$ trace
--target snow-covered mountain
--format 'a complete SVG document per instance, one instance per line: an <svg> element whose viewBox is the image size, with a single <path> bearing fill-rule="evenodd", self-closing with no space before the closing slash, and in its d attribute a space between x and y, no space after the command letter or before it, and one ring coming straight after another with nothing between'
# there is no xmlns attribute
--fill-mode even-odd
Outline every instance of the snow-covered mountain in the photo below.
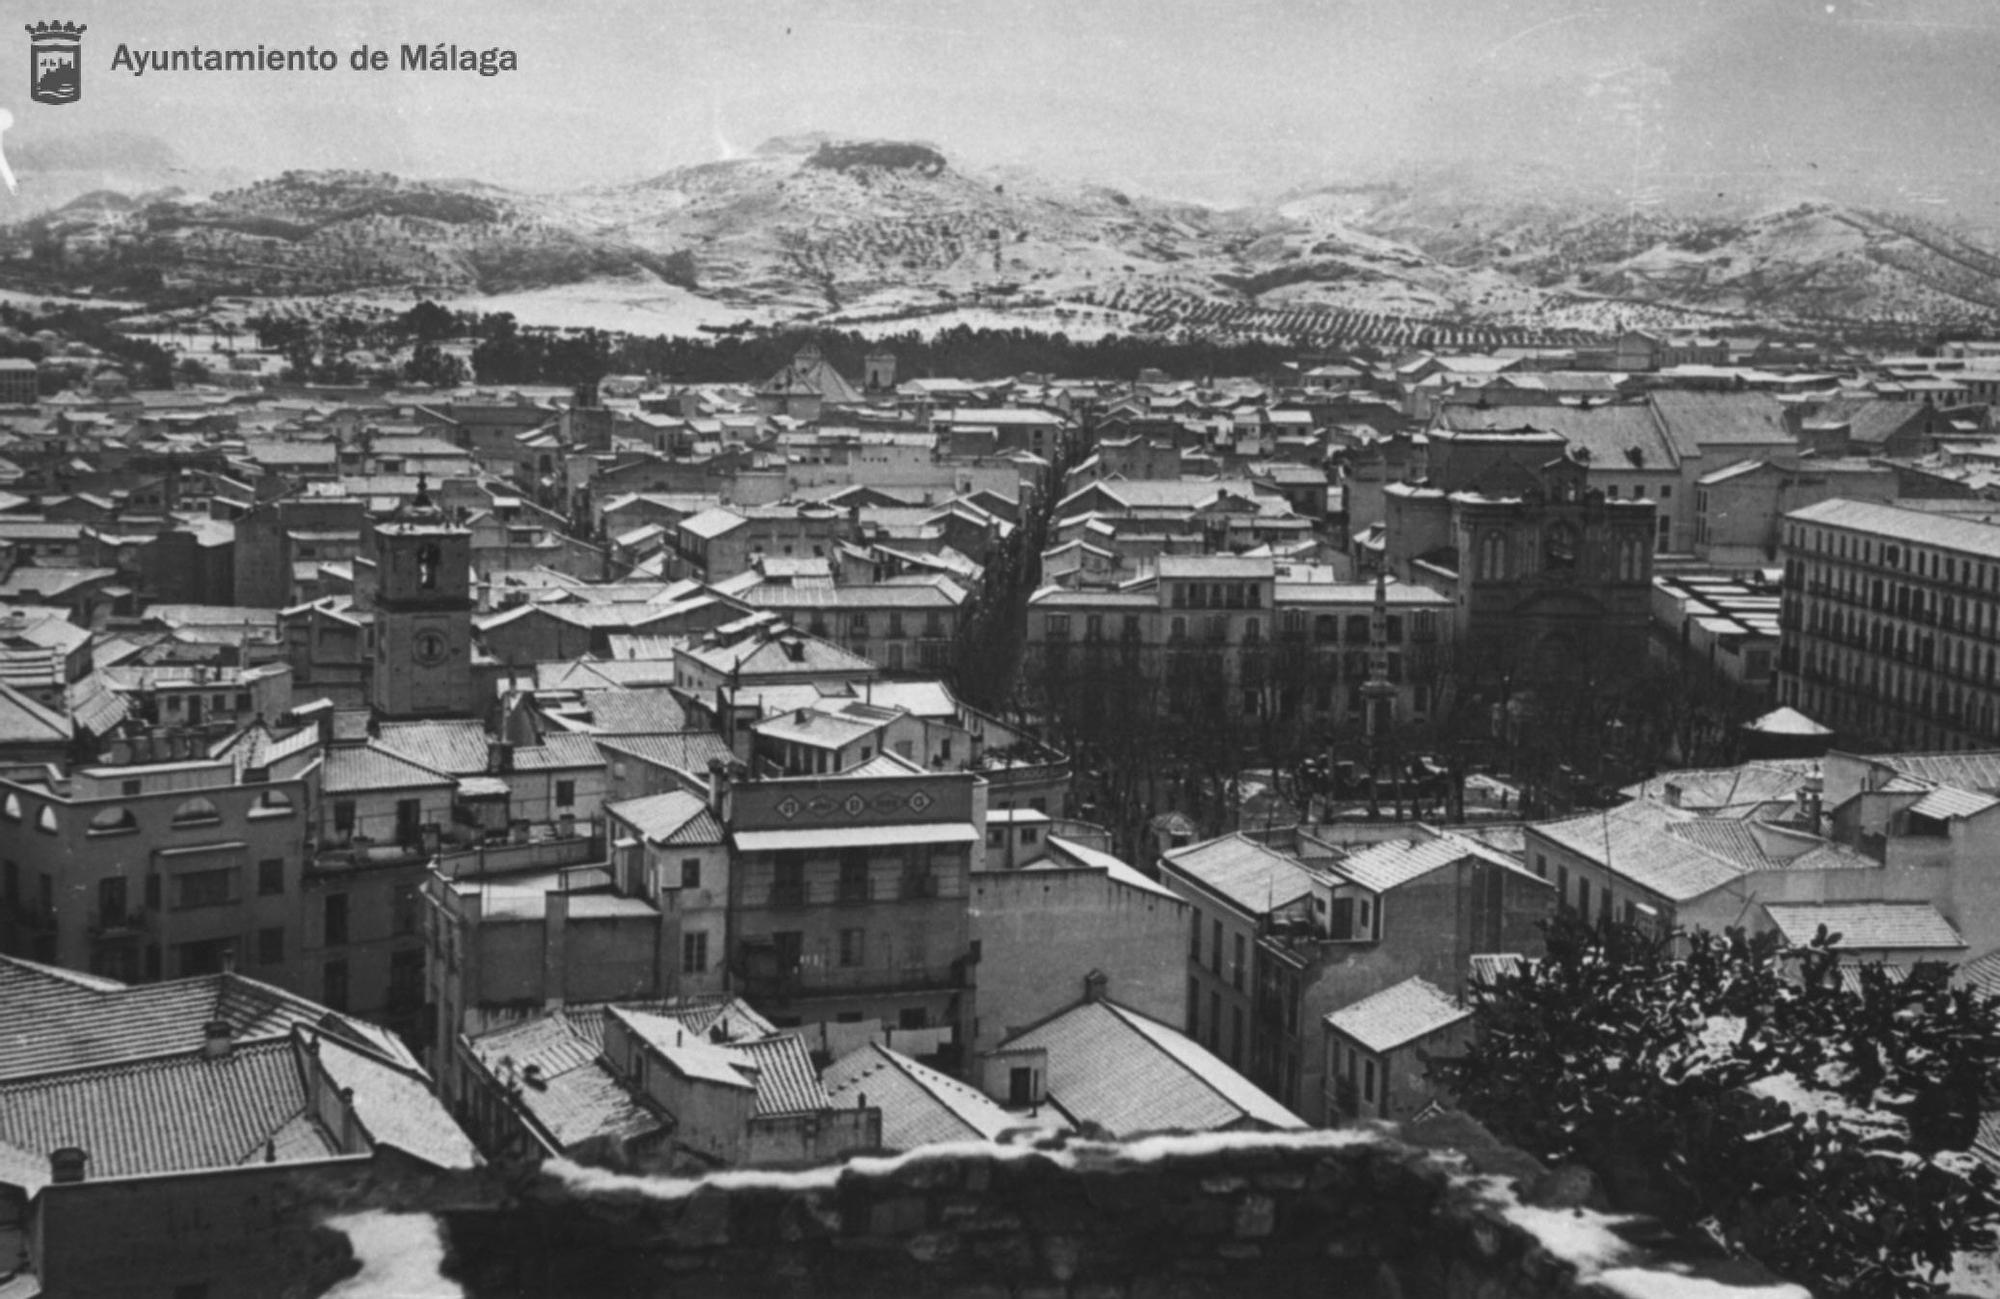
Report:
<svg viewBox="0 0 2000 1299"><path fill-rule="evenodd" d="M103 189L0 231L0 256L25 286L142 290L161 284L264 295L385 290L453 295L508 294L510 303L571 286L668 292L727 316L884 326L967 311L1040 328L1105 327L1312 340L1443 337L1488 343L1643 325L1898 321L1929 326L2000 316L2000 258L1966 235L1917 218L1811 201L1763 211L1680 214L1653 207L1616 207L1529 184L1499 187L1447 176L1306 190L1255 208L1221 210L960 164L931 144L802 136L772 141L750 157L674 170L633 184L538 195L467 181L413 181L370 172L295 172L205 197Z"/></svg>

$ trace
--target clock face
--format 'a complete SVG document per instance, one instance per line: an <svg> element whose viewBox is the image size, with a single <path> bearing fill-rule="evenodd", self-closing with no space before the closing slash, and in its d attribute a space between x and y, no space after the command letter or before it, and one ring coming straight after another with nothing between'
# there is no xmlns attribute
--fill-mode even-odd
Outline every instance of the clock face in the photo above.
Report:
<svg viewBox="0 0 2000 1299"><path fill-rule="evenodd" d="M424 629L417 633L412 644L412 656L414 661L422 666L433 667L444 663L449 655L449 642L444 634L434 629Z"/></svg>

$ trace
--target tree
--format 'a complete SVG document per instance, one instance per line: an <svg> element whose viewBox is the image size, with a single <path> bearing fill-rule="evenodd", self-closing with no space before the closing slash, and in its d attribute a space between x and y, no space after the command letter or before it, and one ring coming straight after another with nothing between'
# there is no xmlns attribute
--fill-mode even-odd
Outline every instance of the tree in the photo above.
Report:
<svg viewBox="0 0 2000 1299"><path fill-rule="evenodd" d="M1546 957L1481 989L1474 1043L1463 1057L1430 1064L1470 1113L1505 1139L1550 1162L1581 1162L1597 1172L1618 1205L1688 1228L1706 1226L1734 1249L1823 1295L1876 1299L1937 1294L1955 1251L1988 1249L2000 1211L1995 1173L1967 1152L1977 1131L1982 1081L2000 1055L2000 1000L1952 985L1947 967L1923 964L1899 981L1877 964L1842 974L1834 936L1822 930L1806 948L1788 948L1773 934L1695 932L1656 936L1632 926L1590 927L1568 915L1548 925Z"/></svg>
<svg viewBox="0 0 2000 1299"><path fill-rule="evenodd" d="M466 367L457 356L444 352L433 342L421 342L414 348L410 361L403 367L403 379L413 383L424 383L436 388L452 388L464 384L467 379Z"/></svg>

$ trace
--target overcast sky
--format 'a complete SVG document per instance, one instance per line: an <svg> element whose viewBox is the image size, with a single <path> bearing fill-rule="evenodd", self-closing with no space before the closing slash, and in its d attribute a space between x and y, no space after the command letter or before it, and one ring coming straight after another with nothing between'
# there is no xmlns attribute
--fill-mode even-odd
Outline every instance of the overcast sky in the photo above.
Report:
<svg viewBox="0 0 2000 1299"><path fill-rule="evenodd" d="M2000 3L1984 0L1020 0L601 0L566 7L548 0L439 0L433 3L231 0L154 5L88 0L56 7L87 26L82 101L59 108L28 103L24 68L0 89L17 122L5 145L25 166L96 166L113 131L159 138L186 167L250 172L346 166L546 188L622 180L749 151L768 136L801 131L931 140L968 165L1028 164L1053 175L1104 180L1159 194L1224 202L1443 162L1530 169L1632 198L1851 193L1945 203L1984 220L2000 194L1989 124L2000 110ZM342 54L337 73L126 73L109 67L120 42L134 49L315 44ZM521 70L496 77L394 70L394 50L415 42L514 49ZM392 50L391 72L351 73L345 55L361 42ZM25 65L26 35L14 26L15 60Z"/></svg>

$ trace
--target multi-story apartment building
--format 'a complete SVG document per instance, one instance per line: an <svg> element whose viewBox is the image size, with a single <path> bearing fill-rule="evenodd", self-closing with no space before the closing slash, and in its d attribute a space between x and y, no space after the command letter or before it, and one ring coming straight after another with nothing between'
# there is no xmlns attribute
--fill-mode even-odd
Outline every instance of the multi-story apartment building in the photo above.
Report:
<svg viewBox="0 0 2000 1299"><path fill-rule="evenodd" d="M2000 738L2000 527L1976 517L1849 500L1830 500L1791 513L1785 521L1779 700L1834 728L1848 744L1955 750L1989 746Z"/></svg>
<svg viewBox="0 0 2000 1299"><path fill-rule="evenodd" d="M937 1029L939 1055L951 1059L971 1034L973 955L968 938L968 881L985 849L987 785L976 773L927 771L893 755L882 755L839 775L730 782L724 796L724 819L732 839L730 969L734 989L780 1026L877 1021L908 1030Z"/></svg>
<svg viewBox="0 0 2000 1299"><path fill-rule="evenodd" d="M1094 678L1140 673L1162 685L1167 706L1185 712L1193 690L1220 691L1228 709L1247 717L1361 718L1377 589L1373 583L1336 582L1306 566L1283 565L1267 556L1191 555L1160 557L1155 575L1111 590L1044 589L1030 599L1028 635L1030 663L1048 676L1086 684ZM1398 687L1397 716L1422 718L1438 706L1454 611L1449 597L1421 585L1390 583L1384 589L1388 680Z"/></svg>
<svg viewBox="0 0 2000 1299"><path fill-rule="evenodd" d="M301 895L310 798L306 779L241 780L235 762L228 760L82 768L68 774L0 780L0 951L124 980L189 977L237 966L290 990L317 991L305 968Z"/></svg>

